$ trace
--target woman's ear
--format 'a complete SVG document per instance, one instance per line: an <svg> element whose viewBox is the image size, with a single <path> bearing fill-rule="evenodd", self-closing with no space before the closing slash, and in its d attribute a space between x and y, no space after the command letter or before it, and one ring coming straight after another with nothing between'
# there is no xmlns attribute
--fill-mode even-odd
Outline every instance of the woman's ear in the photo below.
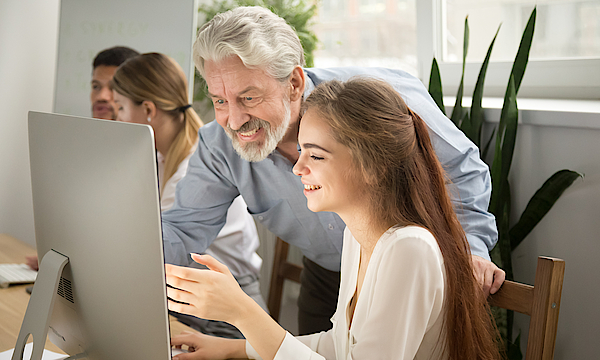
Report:
<svg viewBox="0 0 600 360"><path fill-rule="evenodd" d="M304 93L305 83L305 74L302 67L296 66L292 72L289 78L290 90L290 100L295 101L301 98Z"/></svg>
<svg viewBox="0 0 600 360"><path fill-rule="evenodd" d="M144 110L145 116L151 119L154 119L157 113L157 108L154 102L147 100L142 102L142 106Z"/></svg>

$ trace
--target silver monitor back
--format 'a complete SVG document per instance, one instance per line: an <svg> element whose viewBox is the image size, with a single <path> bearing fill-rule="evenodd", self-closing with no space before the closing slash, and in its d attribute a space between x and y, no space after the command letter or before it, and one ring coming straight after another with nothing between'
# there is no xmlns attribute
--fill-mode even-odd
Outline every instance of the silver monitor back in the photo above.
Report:
<svg viewBox="0 0 600 360"><path fill-rule="evenodd" d="M69 355L86 354L86 359L170 359L169 319L168 318L155 150L152 128L148 126L54 114L29 112L29 137L35 228L38 256L40 260L48 251L53 250L69 258L61 279L48 333L50 340Z"/></svg>

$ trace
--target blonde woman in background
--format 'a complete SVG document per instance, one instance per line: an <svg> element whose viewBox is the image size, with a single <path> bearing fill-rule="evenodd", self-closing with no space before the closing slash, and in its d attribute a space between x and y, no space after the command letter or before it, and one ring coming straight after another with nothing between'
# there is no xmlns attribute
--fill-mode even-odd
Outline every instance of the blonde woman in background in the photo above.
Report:
<svg viewBox="0 0 600 360"><path fill-rule="evenodd" d="M159 185L161 197L161 211L168 211L174 204L177 183L185 176L190 159L197 147L199 128L204 124L189 103L187 81L181 67L172 59L165 55L157 53L147 53L129 59L117 69L111 82L114 98L118 111L117 121L151 125L154 131L157 152ZM216 240L205 252L219 259L229 267L244 291L254 299L261 307L267 309L260 293L258 277L262 260L256 253L259 243L255 224L242 198L238 197L231 203L227 215L227 219ZM205 320L192 317L179 318L204 333L231 338L241 338L241 333L229 324ZM177 265L193 266L191 259L190 263Z"/></svg>

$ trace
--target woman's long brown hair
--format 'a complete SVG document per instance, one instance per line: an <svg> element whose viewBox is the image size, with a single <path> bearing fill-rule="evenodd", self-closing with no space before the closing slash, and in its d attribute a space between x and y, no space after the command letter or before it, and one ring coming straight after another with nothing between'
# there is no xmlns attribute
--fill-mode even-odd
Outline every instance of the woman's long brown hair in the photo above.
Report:
<svg viewBox="0 0 600 360"><path fill-rule="evenodd" d="M132 58L123 63L116 71L111 82L112 88L138 105L147 100L152 102L160 109L173 117L174 121L178 121L183 112L183 118L180 125L180 130L165 156L165 165L163 179L165 184L177 170L180 163L187 157L198 138L198 130L204 124L193 108L189 107L187 81L184 73L180 66L172 59L165 55L158 53L145 53Z"/></svg>
<svg viewBox="0 0 600 360"><path fill-rule="evenodd" d="M432 146L426 125L421 118L410 110L396 91L387 83L373 79L355 78L346 82L332 81L320 84L305 101L305 109L316 111L330 125L332 137L350 149L356 166L365 178L370 196L370 205L374 220L389 224L416 225L428 229L435 237L443 255L446 274L445 319L445 341L442 345L450 359L499 359L497 330L492 320L485 296L473 273L470 251L465 234L458 220L447 192L445 174Z"/></svg>

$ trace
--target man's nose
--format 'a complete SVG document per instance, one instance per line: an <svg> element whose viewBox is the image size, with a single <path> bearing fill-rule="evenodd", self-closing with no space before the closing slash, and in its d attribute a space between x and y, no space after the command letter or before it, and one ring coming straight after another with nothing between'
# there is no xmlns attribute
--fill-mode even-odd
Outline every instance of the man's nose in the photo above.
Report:
<svg viewBox="0 0 600 360"><path fill-rule="evenodd" d="M250 120L250 116L243 107L237 104L231 105L230 103L229 107L228 122L228 126L233 130L240 130L241 126Z"/></svg>
<svg viewBox="0 0 600 360"><path fill-rule="evenodd" d="M108 101L112 101L113 97L113 93L111 89L107 86L103 86L101 90L99 96L100 99Z"/></svg>

